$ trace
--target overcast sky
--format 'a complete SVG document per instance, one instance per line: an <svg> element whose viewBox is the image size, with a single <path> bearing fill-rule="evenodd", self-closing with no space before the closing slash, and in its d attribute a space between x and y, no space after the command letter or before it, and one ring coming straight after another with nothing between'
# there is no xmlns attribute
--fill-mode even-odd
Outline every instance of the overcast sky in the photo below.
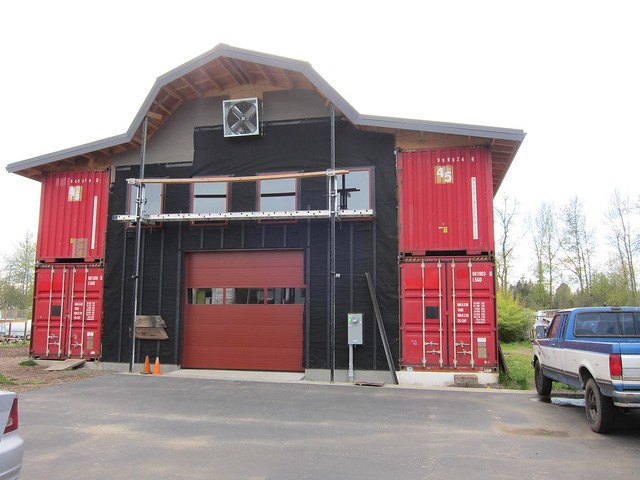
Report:
<svg viewBox="0 0 640 480"><path fill-rule="evenodd" d="M523 215L535 212L543 200L561 205L578 195L593 226L604 236L603 214L615 189L635 199L640 195L640 158L636 144L640 127L640 71L638 58L640 3L633 1L600 2L586 1L330 1L318 2L245 0L240 2L137 0L100 2L60 0L19 2L11 0L0 5L0 42L2 55L0 132L2 136L0 187L3 233L0 237L0 254L7 254L28 230L37 233L40 183L5 172L7 164L124 133L158 77L221 43L306 61L360 113L521 129L528 133L496 198L499 202L504 194L518 199ZM521 249L521 263L534 255Z"/></svg>

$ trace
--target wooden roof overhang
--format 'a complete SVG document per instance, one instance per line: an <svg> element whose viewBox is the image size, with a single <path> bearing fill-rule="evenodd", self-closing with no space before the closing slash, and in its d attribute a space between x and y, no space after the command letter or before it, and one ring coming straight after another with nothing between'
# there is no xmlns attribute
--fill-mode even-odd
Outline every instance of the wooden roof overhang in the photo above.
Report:
<svg viewBox="0 0 640 480"><path fill-rule="evenodd" d="M147 138L151 138L180 106L194 99L221 96L232 98L259 97L268 91L299 89L314 91L335 107L337 114L349 120L358 128L395 134L397 148L426 148L433 146L486 145L492 150L494 193L499 186L525 135L521 130L494 128L459 124L423 121L361 115L348 103L306 62L235 48L222 44L158 78L128 130L123 134L7 165L7 171L40 181L43 174L50 172L109 167L113 155L141 148L143 119L147 117Z"/></svg>

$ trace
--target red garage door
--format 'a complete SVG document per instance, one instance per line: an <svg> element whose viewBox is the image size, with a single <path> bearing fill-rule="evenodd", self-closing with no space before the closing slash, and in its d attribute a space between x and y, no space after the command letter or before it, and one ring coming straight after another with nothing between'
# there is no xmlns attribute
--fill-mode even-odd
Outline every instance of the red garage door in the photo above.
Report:
<svg viewBox="0 0 640 480"><path fill-rule="evenodd" d="M303 252L298 250L278 251L202 252L188 253L186 260L186 296L182 364L183 368L200 368L279 371L303 371L302 358L303 333L302 326L304 309Z"/></svg>

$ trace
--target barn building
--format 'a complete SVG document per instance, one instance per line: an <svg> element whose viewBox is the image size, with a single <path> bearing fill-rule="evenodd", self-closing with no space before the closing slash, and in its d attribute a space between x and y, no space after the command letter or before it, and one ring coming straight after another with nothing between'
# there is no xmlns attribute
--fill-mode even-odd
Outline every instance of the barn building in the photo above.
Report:
<svg viewBox="0 0 640 480"><path fill-rule="evenodd" d="M522 130L361 115L305 62L221 45L158 78L126 134L10 164L7 170L42 183L35 283L31 356L46 359L81 358L136 368L146 357L159 358L164 368L302 372L310 379L369 379L421 384L428 377L446 385L458 374L472 375L483 383L494 381L498 371L494 273L493 199L524 137Z"/></svg>

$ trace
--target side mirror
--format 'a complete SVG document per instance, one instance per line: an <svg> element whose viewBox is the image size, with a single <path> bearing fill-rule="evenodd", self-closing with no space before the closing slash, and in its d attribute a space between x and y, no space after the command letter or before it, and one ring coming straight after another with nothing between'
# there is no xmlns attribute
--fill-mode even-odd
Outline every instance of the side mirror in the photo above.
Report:
<svg viewBox="0 0 640 480"><path fill-rule="evenodd" d="M542 339L547 337L547 327L546 327L542 325L539 325L535 327L535 335L537 339Z"/></svg>

